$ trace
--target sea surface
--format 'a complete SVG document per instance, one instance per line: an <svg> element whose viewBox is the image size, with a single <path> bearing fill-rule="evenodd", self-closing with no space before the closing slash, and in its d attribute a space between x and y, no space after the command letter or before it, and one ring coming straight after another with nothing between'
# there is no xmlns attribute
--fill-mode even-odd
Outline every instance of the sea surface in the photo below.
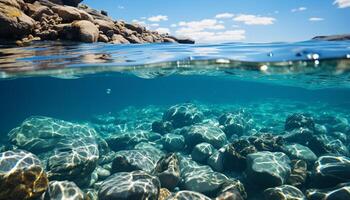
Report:
<svg viewBox="0 0 350 200"><path fill-rule="evenodd" d="M294 189L301 191L300 199L322 199L312 195L335 191L334 187L347 188L348 195L332 199L350 199L349 186L338 185L349 183L350 155L350 41L305 41L292 43L236 43L187 45L169 44L117 45L99 43L91 44L60 42L39 42L27 47L17 47L6 44L0 45L0 152L24 150L38 157L50 183L51 190L57 190L51 185L67 180L75 183L83 196L93 199L120 199L118 195L132 195L133 191L107 185L122 180L122 172L135 173L147 173L159 182L155 192L147 187L142 195L134 199L158 199L160 188L168 188L168 199L175 199L176 194L195 200L195 194L187 193L183 194L179 191L194 191L212 198L219 198L225 191L226 180L240 182L245 190L235 189L233 193L243 199L270 199L274 188L292 184L293 189L288 188L279 193L286 195ZM169 185L165 184L157 167L164 157L179 160L179 174L171 174L179 179ZM290 180L295 170L297 160L307 164L304 179L297 181ZM325 156L343 160L331 170L317 171L328 162L323 160ZM38 194L36 198L56 199L47 191L43 194ZM248 153L241 148L239 141L255 150ZM79 159L58 159L77 154ZM140 152L142 158L136 156L135 151L150 151L150 154ZM291 150L293 145L300 145L296 151ZM258 156L262 161L256 161L254 156ZM266 173L255 168L267 169ZM125 166L118 166L125 162L129 163ZM3 171L0 163L0 176ZM95 150L88 149L95 145ZM308 134L300 133L306 130Z"/></svg>

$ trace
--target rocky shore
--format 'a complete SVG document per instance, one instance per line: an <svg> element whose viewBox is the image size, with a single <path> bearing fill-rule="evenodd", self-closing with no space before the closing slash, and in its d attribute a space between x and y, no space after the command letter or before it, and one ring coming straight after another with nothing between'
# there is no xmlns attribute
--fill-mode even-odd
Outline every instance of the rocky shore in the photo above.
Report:
<svg viewBox="0 0 350 200"><path fill-rule="evenodd" d="M8 133L8 143L0 144L0 200L67 200L112 200L116 199L135 200L211 200L350 200L350 152L350 134L349 113L319 104L312 106L301 104L274 101L244 106L240 105L212 105L187 103L174 105L170 107L152 106L138 108L128 107L116 113L94 116L90 121L77 123L48 117L34 116L26 119Z"/></svg>
<svg viewBox="0 0 350 200"><path fill-rule="evenodd" d="M142 43L160 43L164 42L179 43L186 43L193 44L194 40L183 38L178 38L165 34L161 34L157 32L148 30L144 27L138 24L130 24L123 21L116 21L107 16L107 12L94 10L83 4L78 4L83 0L0 0L0 39L16 41L17 45L21 46L26 45L35 40L69 40L89 43L96 42L101 42L117 44Z"/></svg>

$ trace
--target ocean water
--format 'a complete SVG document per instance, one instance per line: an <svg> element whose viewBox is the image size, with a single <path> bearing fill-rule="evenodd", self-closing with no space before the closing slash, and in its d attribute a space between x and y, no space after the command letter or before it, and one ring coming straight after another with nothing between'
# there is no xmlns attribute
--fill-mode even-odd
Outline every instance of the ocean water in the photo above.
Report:
<svg viewBox="0 0 350 200"><path fill-rule="evenodd" d="M196 199L200 195L224 200L224 195L231 195L232 199L270 199L277 194L284 196L291 194L297 199L321 199L325 196L330 199L350 199L349 186L350 152L350 42L304 41L306 42L257 44L249 43L204 44L192 45L164 44L124 45L42 42L20 48L4 44L0 46L0 147L3 157L9 152L25 151L40 160L42 168L50 183L39 192L29 194L38 199L63 199L54 195L73 186L74 193L90 199L160 199L163 194L170 199L183 198ZM140 186L143 192L127 188L148 181L132 173L146 173L153 178L152 182ZM0 200L14 198L15 187L1 186L10 188L8 192L0 195ZM10 160L7 165L18 169L20 160ZM0 163L0 175L13 172L4 170L6 164ZM24 194L34 187L25 181ZM343 194L331 193L339 188L343 189ZM64 185L61 181L69 181L75 185ZM176 168L168 162L175 159ZM124 181L129 180L123 185L117 185ZM60 190L55 184L62 185ZM27 199L22 196L16 198ZM169 193L164 192L166 187Z"/></svg>

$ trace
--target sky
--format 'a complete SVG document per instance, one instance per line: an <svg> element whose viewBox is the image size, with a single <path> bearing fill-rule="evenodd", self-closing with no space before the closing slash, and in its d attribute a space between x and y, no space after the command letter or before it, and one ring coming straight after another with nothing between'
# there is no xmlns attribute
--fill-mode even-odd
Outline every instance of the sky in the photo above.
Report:
<svg viewBox="0 0 350 200"><path fill-rule="evenodd" d="M107 11L109 16L117 20L121 19L131 23L132 22L144 25L149 29L161 32L166 32L172 35L188 37L195 39L198 43L237 42L281 42L304 41L318 35L326 35L350 33L350 0L170 0L84 0L83 3L88 5L93 8Z"/></svg>

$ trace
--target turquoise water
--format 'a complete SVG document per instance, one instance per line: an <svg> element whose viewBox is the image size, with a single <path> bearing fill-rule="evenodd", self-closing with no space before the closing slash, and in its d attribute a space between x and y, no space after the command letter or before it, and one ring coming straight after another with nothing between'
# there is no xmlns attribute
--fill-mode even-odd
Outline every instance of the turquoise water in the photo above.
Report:
<svg viewBox="0 0 350 200"><path fill-rule="evenodd" d="M338 185L349 182L350 157L350 42L305 41L296 43L251 44L241 43L186 45L170 44L120 45L46 42L19 48L8 45L0 45L0 151L24 150L38 157L52 187L56 181L68 180L76 184L83 196L95 199L127 199L124 194L131 199L158 199L160 188L167 188L174 195L195 199L195 194L178 191L188 190L198 192L211 198L218 198L226 192L236 196L232 199L270 199L281 185L291 185L295 188L283 188L282 195L300 190L299 198L318 199L332 191L334 187L345 189L349 186ZM133 196L132 191L108 187L121 179L122 172L136 173L137 169L157 179L150 187L155 187L157 192L146 189L143 196ZM179 173L162 174L159 170L163 155L179 161ZM304 171L305 176L296 182L297 171L299 162L306 164ZM333 199L350 199L350 193L340 195L336 193ZM326 155L337 161L328 169ZM44 195L46 199L55 199L48 189ZM77 154L79 159L63 159ZM179 179L167 184L162 175L170 180ZM238 180L244 191L236 185ZM294 150L294 145L302 145ZM167 169L172 167L163 163ZM259 169L268 169L262 173ZM233 186L227 191L227 185ZM255 156L262 160L255 161ZM249 151L241 146L249 147Z"/></svg>

